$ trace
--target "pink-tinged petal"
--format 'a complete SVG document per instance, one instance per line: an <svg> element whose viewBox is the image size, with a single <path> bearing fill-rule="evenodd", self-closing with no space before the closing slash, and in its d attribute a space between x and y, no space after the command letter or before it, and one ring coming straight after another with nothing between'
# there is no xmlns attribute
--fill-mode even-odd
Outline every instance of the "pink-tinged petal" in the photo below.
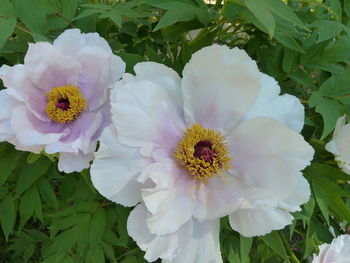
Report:
<svg viewBox="0 0 350 263"><path fill-rule="evenodd" d="M237 210L241 205L246 195L245 187L236 177L227 173L221 175L210 178L206 183L202 182L198 182L196 193L196 209L194 213L194 217L200 220L209 220L225 216Z"/></svg>
<svg viewBox="0 0 350 263"><path fill-rule="evenodd" d="M279 96L280 88L276 80L266 74L260 73L261 79L261 87L259 95L256 101L253 106L245 116L243 121L254 118L260 116L273 118L293 130L299 133L302 129L304 124L304 108L300 101L297 97L290 95L286 94Z"/></svg>
<svg viewBox="0 0 350 263"><path fill-rule="evenodd" d="M213 45L208 47L204 48L193 54L191 59L184 69L183 73L182 88L186 120L191 124L198 123L207 128L221 129L225 132L229 132L250 108L255 101L259 93L260 87L260 73L255 62L247 55L245 51L237 48L231 49L226 46Z"/></svg>
<svg viewBox="0 0 350 263"><path fill-rule="evenodd" d="M185 125L183 120L181 114L174 109L172 99L164 89L156 84L149 81L131 81L117 86L111 93L112 119L116 126L118 133L118 137L121 143L134 147L140 147L140 152L146 156L152 155L155 159L172 156L175 148L181 138Z"/></svg>
<svg viewBox="0 0 350 263"><path fill-rule="evenodd" d="M24 62L27 70L36 87L44 93L48 92L53 87L63 86L69 84L77 85L79 74L81 70L80 63L75 59L66 55L55 48L52 44L44 42L40 42L35 44L29 44L29 48L26 54Z"/></svg>
<svg viewBox="0 0 350 263"><path fill-rule="evenodd" d="M84 47L89 46L103 49L107 52L111 53L112 51L108 43L104 38L100 37L98 33L90 33L84 34L78 29L67 29L59 36L55 40L53 44L57 49L66 54L73 57Z"/></svg>
<svg viewBox="0 0 350 263"><path fill-rule="evenodd" d="M78 83L81 91L88 104L88 110L94 110L106 103L109 95L109 89L113 88L116 81L122 77L122 73L125 69L125 63L117 56L110 52L107 52L100 48L87 46L89 47L82 48L76 56L76 59L81 63L81 72Z"/></svg>
<svg viewBox="0 0 350 263"><path fill-rule="evenodd" d="M4 86L7 87L6 91L8 95L19 101L24 103L31 112L38 118L44 121L49 121L45 111L46 103L47 105L46 93L36 87L31 78L30 74L27 69L24 65L16 65L12 67L2 66L0 70L1 71L0 76L4 83Z"/></svg>
<svg viewBox="0 0 350 263"><path fill-rule="evenodd" d="M148 210L151 214L147 220L148 227L151 233L161 235L173 233L176 231L191 218L195 204L194 193L196 189L195 180L190 178L186 171L177 166L172 159L164 159L163 161L152 164L143 170L141 177L149 179L153 181L154 185L153 187L142 189L142 198Z"/></svg>
<svg viewBox="0 0 350 263"><path fill-rule="evenodd" d="M217 220L201 222L194 220L193 225L193 233L191 238L187 242L182 244L179 252L174 259L170 260L163 260L163 263L181 263L185 262L202 263L222 263L219 238L220 226L220 220Z"/></svg>
<svg viewBox="0 0 350 263"><path fill-rule="evenodd" d="M172 69L162 64L154 62L142 62L136 64L134 68L136 75L136 80L148 80L159 85L164 88L172 99L174 106L180 111L182 111L182 106L181 83L181 79L177 73Z"/></svg>
<svg viewBox="0 0 350 263"><path fill-rule="evenodd" d="M75 154L62 152L60 155L58 165L58 169L66 173L70 173L75 171L79 172L89 167L89 162L93 159L94 155L92 154Z"/></svg>
<svg viewBox="0 0 350 263"><path fill-rule="evenodd" d="M26 146L39 146L43 147L44 145L52 143L59 140L65 134L59 133L48 133L44 134L35 129L35 127L30 122L28 118L29 113L24 105L20 105L13 109L11 119L11 126L16 135L16 139L18 143Z"/></svg>
<svg viewBox="0 0 350 263"><path fill-rule="evenodd" d="M264 235L274 230L278 230L283 228L287 225L291 224L293 217L286 211L281 209L262 205L254 208L240 209L235 212L229 216L229 221L232 228L244 236L248 237L255 236Z"/></svg>
<svg viewBox="0 0 350 263"><path fill-rule="evenodd" d="M281 199L285 199L294 191L296 183L296 177L299 176L299 171L303 170L309 164L313 157L314 151L312 147L307 143L301 135L289 129L275 120L263 117L258 117L242 123L229 134L227 138L232 158L232 173L239 177L242 182L251 188L256 188L264 190L272 197Z"/></svg>
<svg viewBox="0 0 350 263"><path fill-rule="evenodd" d="M0 111L0 141L4 141L9 139L14 136L14 134L11 125L10 120L13 109L20 104L19 102L8 95L6 90L0 90L0 106L1 104Z"/></svg>
<svg viewBox="0 0 350 263"><path fill-rule="evenodd" d="M91 167L91 179L96 189L104 196L110 200L126 206L132 206L141 201L141 184L136 179L143 167L147 164L147 160L143 159L137 152L135 148L128 147L123 145L118 142L116 132L114 126L108 126L102 134L100 141L100 148L95 154L95 159Z"/></svg>
<svg viewBox="0 0 350 263"><path fill-rule="evenodd" d="M157 236L150 233L147 227L146 220L149 214L143 204L140 204L131 212L127 223L127 227L129 235L134 239L139 247L146 252L145 255L145 259L150 262L157 260L159 258L172 260L177 253L179 247L184 245L184 244L189 238L192 233L192 222L191 220L181 227L176 233L168 235Z"/></svg>

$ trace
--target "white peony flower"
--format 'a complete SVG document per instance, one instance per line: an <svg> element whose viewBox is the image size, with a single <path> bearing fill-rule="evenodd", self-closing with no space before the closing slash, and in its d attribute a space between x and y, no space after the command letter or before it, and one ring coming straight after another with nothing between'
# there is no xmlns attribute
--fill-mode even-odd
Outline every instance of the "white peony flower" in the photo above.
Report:
<svg viewBox="0 0 350 263"><path fill-rule="evenodd" d="M246 236L262 235L290 224L293 218L289 212L300 211L300 205L308 201L310 193L309 185L300 172L310 163L314 152L299 133L303 126L304 110L298 99L289 95L279 96L280 88L274 79L259 72L256 64L244 51L237 48L231 49L225 46L213 45L196 52L185 67L182 80L171 68L152 62L139 63L134 68L136 76L126 74L118 85L118 91L111 94L112 116L114 127L110 126L102 136L100 147L91 170L92 181L101 194L113 201L128 206L139 204L131 214L128 223L128 231L141 248L146 251L146 259L150 261L161 258L166 262L222 262L219 247L219 218L228 215L232 228Z"/></svg>
<svg viewBox="0 0 350 263"><path fill-rule="evenodd" d="M350 263L350 235L342 235L332 240L331 244L323 244L319 246L319 252L318 256L314 254L314 257L312 263Z"/></svg>
<svg viewBox="0 0 350 263"><path fill-rule="evenodd" d="M336 126L333 134L333 138L330 142L326 144L326 150L330 152L334 155L339 167L346 173L350 174L350 124L345 124L346 122L346 116L344 115L337 120Z"/></svg>
<svg viewBox="0 0 350 263"><path fill-rule="evenodd" d="M117 56L113 55L112 51L107 42L96 33L82 34L77 28L64 31L52 44L44 42L29 44L29 48L24 60L24 63L10 67L5 65L0 68L0 76L6 89L0 91L0 102L2 106L0 110L0 141L8 141L15 145L17 149L39 153L43 150L50 154L60 153L58 168L66 172L79 171L88 167L96 147L97 141L104 128L111 123L111 117L109 101L109 91L122 76L125 69L125 63Z"/></svg>

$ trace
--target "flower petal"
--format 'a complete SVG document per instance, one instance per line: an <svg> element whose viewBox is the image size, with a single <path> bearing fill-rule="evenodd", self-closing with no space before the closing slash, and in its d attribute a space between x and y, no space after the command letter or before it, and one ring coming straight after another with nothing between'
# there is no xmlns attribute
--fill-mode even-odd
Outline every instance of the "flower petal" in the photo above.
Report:
<svg viewBox="0 0 350 263"><path fill-rule="evenodd" d="M251 208L237 210L237 211L229 216L229 221L231 226L234 230L247 237L263 235L268 233L274 230L278 230L283 228L287 225L291 224L293 218L288 212L278 208L258 206L258 207L250 209Z"/></svg>
<svg viewBox="0 0 350 263"><path fill-rule="evenodd" d="M91 167L91 179L96 189L105 197L114 202L127 206L131 206L136 204L141 201L140 190L140 185L136 180L136 178L139 174L145 162L137 153L135 149L123 145L118 142L115 129L113 126L108 126L102 134L100 141L100 148L95 154L95 159Z"/></svg>
<svg viewBox="0 0 350 263"><path fill-rule="evenodd" d="M146 219L148 215L147 211L143 204L140 204L131 212L127 223L127 227L129 235L135 240L137 244L142 250L146 251L145 259L150 262L154 261L159 258L172 260L178 250L179 246L183 245L192 233L192 221L190 221L179 229L176 233L170 235L158 236L151 234L147 228Z"/></svg>
<svg viewBox="0 0 350 263"><path fill-rule="evenodd" d="M172 233L176 231L186 222L191 218L194 207L194 201L193 196L196 187L195 180L192 180L184 170L179 168L171 159L164 159L163 161L152 164L143 170L141 177L151 179L154 183L154 187L146 188L142 189L142 197L148 210L151 214L147 220L148 227L151 233L161 235Z"/></svg>
<svg viewBox="0 0 350 263"><path fill-rule="evenodd" d="M75 154L63 152L60 155L58 165L58 169L66 173L70 173L75 171L80 172L84 169L88 168L90 162L93 158L93 154Z"/></svg>
<svg viewBox="0 0 350 263"><path fill-rule="evenodd" d="M302 129L304 124L304 108L300 101L297 97L290 95L286 94L279 96L280 88L276 80L266 74L260 73L261 77L261 89L258 97L254 105L249 111L245 117L245 121L246 120L260 116L273 118L293 130L299 133Z"/></svg>
<svg viewBox="0 0 350 263"><path fill-rule="evenodd" d="M291 195L296 184L296 179L299 175L299 171L303 170L309 164L313 157L314 151L312 147L307 143L301 135L289 129L275 120L263 117L258 117L242 123L229 134L227 138L231 152L233 169L230 171L241 179L244 184L249 188L257 188L265 191L270 197L284 199Z"/></svg>
<svg viewBox="0 0 350 263"><path fill-rule="evenodd" d="M120 84L116 89L112 91L111 98L113 121L115 123L118 133L118 137L121 143L135 147L141 147L140 152L145 155L151 155L155 158L163 158L172 155L177 144L181 137L184 127L184 123L182 119L181 114L174 109L172 99L162 87L150 81L138 81L134 80Z"/></svg>
<svg viewBox="0 0 350 263"><path fill-rule="evenodd" d="M191 59L184 69L183 74L182 89L183 95L185 116L189 124L198 123L207 128L221 129L226 132L229 132L254 103L259 93L260 87L260 73L255 62L244 51L237 48L231 49L226 46L213 45L204 48L193 54Z"/></svg>

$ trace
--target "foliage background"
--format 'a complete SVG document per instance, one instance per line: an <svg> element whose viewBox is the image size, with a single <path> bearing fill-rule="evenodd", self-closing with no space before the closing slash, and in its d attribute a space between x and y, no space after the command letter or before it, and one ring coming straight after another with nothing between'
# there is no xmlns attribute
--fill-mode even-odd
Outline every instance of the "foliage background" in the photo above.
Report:
<svg viewBox="0 0 350 263"><path fill-rule="evenodd" d="M317 251L318 244L332 241L332 233L337 235L348 231L350 216L350 187L346 182L350 177L338 169L332 155L324 150L325 143L329 140L337 118L344 114L350 115L350 0L306 0L302 1L262 0L225 0L207 4L199 0L0 0L0 64L12 65L22 63L29 43L41 41L51 41L67 28L79 28L84 32L97 32L107 39L114 52L123 58L128 66L126 71L131 72L134 64L141 61L150 60L163 63L173 68L180 74L192 53L207 45L217 43L244 48L257 62L261 71L277 79L283 91L299 97L307 110L303 135L316 149L316 154L312 165L304 171L304 176L309 180L313 195L301 212L294 213L295 219L292 225L262 237L246 238L231 230L226 218L222 219L221 230L221 248L224 262L245 263L308 262L308 257ZM94 189L91 183L88 169L81 173L65 174L58 172L54 156L37 155L16 151L9 143L0 143L0 220L2 231L0 235L0 262L116 262L129 263L144 262L143 253L128 236L125 223L130 209L113 204L100 196Z"/></svg>

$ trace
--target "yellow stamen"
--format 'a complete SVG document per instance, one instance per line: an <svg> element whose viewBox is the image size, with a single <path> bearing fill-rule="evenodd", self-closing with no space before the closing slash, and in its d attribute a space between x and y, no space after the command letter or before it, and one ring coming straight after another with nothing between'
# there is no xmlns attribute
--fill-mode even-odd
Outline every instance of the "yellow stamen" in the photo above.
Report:
<svg viewBox="0 0 350 263"><path fill-rule="evenodd" d="M48 101L46 108L46 112L49 118L50 118L56 122L63 123L69 123L76 119L82 111L86 109L87 105L86 101L80 91L78 87L70 84L63 86L57 87L53 87L50 92L46 94Z"/></svg>
<svg viewBox="0 0 350 263"><path fill-rule="evenodd" d="M181 140L175 150L174 156L179 160L181 164L187 168L192 176L196 179L200 179L206 181L213 176L218 175L231 167L231 158L229 155L229 149L224 137L220 132L212 129L207 129L198 124L194 124L185 131Z"/></svg>

